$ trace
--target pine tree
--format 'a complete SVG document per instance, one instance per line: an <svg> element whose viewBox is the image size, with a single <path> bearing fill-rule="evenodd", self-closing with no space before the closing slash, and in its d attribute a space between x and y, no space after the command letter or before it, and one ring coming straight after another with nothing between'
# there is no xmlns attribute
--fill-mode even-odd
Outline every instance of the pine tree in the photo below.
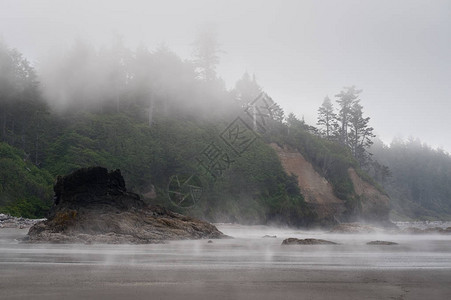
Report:
<svg viewBox="0 0 451 300"><path fill-rule="evenodd" d="M194 44L195 47L194 52L194 64L198 73L199 78L203 80L208 82L213 81L217 79L216 72L216 68L219 63L219 55L218 55L220 51L219 44L217 41L216 33L211 30L205 30L199 34Z"/></svg>
<svg viewBox="0 0 451 300"><path fill-rule="evenodd" d="M251 102L263 91L256 81L255 74L251 77L247 72L243 74L242 78L237 81L235 85L235 89L236 97L238 101L242 107L246 107Z"/></svg>
<svg viewBox="0 0 451 300"><path fill-rule="evenodd" d="M339 98L336 100L340 107L337 115L337 119L339 126L339 141L344 145L349 146L349 130L351 116L352 106L358 98L358 94L362 92L361 90L356 90L354 85L351 87L346 87L338 94L335 97Z"/></svg>
<svg viewBox="0 0 451 300"><path fill-rule="evenodd" d="M349 146L353 155L359 162L363 166L371 160L371 154L367 150L373 143L371 139L376 136L373 133L373 128L369 126L370 117L363 117L363 108L359 100L355 100L351 107L350 118L350 130L348 136Z"/></svg>
<svg viewBox="0 0 451 300"><path fill-rule="evenodd" d="M334 108L330 98L326 96L321 106L318 110L318 118L317 125L323 126L324 128L320 133L328 139L330 139L335 136L338 125L336 120L337 116L334 112Z"/></svg>
<svg viewBox="0 0 451 300"><path fill-rule="evenodd" d="M271 117L273 121L280 123L282 123L285 118L284 112L282 108L281 108L279 104L275 103L271 108Z"/></svg>

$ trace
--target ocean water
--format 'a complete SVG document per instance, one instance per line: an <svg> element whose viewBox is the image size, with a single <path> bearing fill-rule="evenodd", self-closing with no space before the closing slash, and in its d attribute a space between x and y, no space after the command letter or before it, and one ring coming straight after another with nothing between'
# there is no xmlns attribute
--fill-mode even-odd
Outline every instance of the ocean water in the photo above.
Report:
<svg viewBox="0 0 451 300"><path fill-rule="evenodd" d="M333 234L322 230L311 231L263 226L246 226L231 224L217 224L219 229L233 238L212 241L202 240L171 241L166 244L138 245L73 245L51 244L23 244L18 240L26 234L26 230L12 229L0 229L0 299L44 298L57 299L63 296L68 299L90 298L103 299L120 299L134 293L137 298L149 299L148 295L154 295L153 299L298 299L301 294L311 299L364 299L418 299L428 293L428 299L446 299L445 295L451 295L451 236L438 234L418 235L385 234L381 232L370 234ZM338 243L337 245L280 245L287 237L324 239ZM375 240L393 241L399 244L391 246L373 246L365 243Z"/></svg>

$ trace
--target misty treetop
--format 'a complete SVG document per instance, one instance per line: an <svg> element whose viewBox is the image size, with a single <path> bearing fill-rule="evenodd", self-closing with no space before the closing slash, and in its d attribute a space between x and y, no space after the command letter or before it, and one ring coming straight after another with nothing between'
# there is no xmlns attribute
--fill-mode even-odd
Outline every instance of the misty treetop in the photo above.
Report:
<svg viewBox="0 0 451 300"><path fill-rule="evenodd" d="M372 137L374 139L373 128L369 126L370 117L363 117L363 107L360 103L359 94L363 91L355 89L355 86L345 87L340 93L335 96L338 107L336 112L329 97L325 98L321 106L318 110L318 118L317 125L321 126L320 134L329 140L334 140L349 148L352 154L359 162L361 166L365 166L371 162L371 155L368 150L372 143Z"/></svg>
<svg viewBox="0 0 451 300"><path fill-rule="evenodd" d="M214 29L210 27L205 29L199 33L194 43L194 58L193 63L200 79L209 82L217 80L216 68L220 61L219 54L221 52L219 44Z"/></svg>

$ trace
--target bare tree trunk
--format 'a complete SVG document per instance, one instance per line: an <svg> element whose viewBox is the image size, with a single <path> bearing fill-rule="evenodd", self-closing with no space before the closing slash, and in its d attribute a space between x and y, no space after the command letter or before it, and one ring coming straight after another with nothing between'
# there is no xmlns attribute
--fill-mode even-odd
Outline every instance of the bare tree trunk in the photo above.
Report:
<svg viewBox="0 0 451 300"><path fill-rule="evenodd" d="M253 127L254 131L257 131L257 127L256 114L256 110L255 105L251 106L253 107Z"/></svg>
<svg viewBox="0 0 451 300"><path fill-rule="evenodd" d="M117 90L116 95L116 110L118 114L119 112L119 93Z"/></svg>
<svg viewBox="0 0 451 300"><path fill-rule="evenodd" d="M11 144L14 145L15 143L15 141L14 136L15 136L14 132L14 128L15 122L14 124L14 119L12 120L11 131Z"/></svg>
<svg viewBox="0 0 451 300"><path fill-rule="evenodd" d="M6 141L6 110L5 108L3 115L2 133L2 137L3 141Z"/></svg>
<svg viewBox="0 0 451 300"><path fill-rule="evenodd" d="M153 118L154 106L154 102L153 95L150 100L148 114L148 122L150 128L152 126Z"/></svg>
<svg viewBox="0 0 451 300"><path fill-rule="evenodd" d="M39 137L39 133L36 133L35 146L35 165L38 165L38 151Z"/></svg>

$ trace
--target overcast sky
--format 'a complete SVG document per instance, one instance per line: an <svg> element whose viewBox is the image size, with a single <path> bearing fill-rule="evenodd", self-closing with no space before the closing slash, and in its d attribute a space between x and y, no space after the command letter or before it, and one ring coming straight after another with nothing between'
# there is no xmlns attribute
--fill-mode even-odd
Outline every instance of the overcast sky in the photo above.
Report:
<svg viewBox="0 0 451 300"><path fill-rule="evenodd" d="M185 59L189 59L192 52L192 44L199 29L206 24L214 24L223 51L218 72L229 88L246 72L255 74L263 89L288 112L292 112L312 124L316 124L316 111L326 95L333 97L344 86L354 85L363 90L361 97L366 115L371 117L371 125L384 141L389 142L394 136L417 137L431 145L451 152L451 30L451 0L366 1L362 0L298 1L205 1L137 1L27 0L0 0L0 34L9 46L16 48L35 64L49 49L69 47L78 36L100 45L110 43L114 32L122 35L127 45L133 48L143 43L152 49L164 43Z"/></svg>

